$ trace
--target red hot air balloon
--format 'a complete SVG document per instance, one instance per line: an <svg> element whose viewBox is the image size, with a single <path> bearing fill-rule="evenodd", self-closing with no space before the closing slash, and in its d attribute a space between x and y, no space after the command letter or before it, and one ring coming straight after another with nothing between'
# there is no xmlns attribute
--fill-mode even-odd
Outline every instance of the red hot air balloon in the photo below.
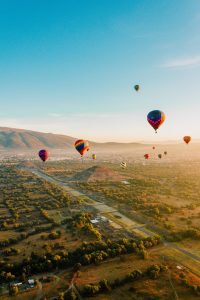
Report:
<svg viewBox="0 0 200 300"><path fill-rule="evenodd" d="M144 157L145 159L149 159L150 155L149 154L145 154Z"/></svg>
<svg viewBox="0 0 200 300"><path fill-rule="evenodd" d="M38 154L41 160L44 162L48 159L49 155L48 151L44 149L42 150L40 150Z"/></svg>

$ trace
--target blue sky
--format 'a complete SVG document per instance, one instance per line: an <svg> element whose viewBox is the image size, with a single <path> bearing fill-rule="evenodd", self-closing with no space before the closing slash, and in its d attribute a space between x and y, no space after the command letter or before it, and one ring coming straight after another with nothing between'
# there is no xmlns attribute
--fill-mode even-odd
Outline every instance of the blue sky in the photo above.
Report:
<svg viewBox="0 0 200 300"><path fill-rule="evenodd" d="M1 0L0 5L0 126L16 127L58 133L100 141L114 140L123 141L148 140L155 139L153 129L146 123L146 115L151 109L162 109L166 114L166 121L156 138L161 140L172 139L181 139L183 135L188 134L200 139L200 120L199 116L200 106L200 1L196 0L45 0ZM141 93L135 93L133 87L138 82L141 86Z"/></svg>

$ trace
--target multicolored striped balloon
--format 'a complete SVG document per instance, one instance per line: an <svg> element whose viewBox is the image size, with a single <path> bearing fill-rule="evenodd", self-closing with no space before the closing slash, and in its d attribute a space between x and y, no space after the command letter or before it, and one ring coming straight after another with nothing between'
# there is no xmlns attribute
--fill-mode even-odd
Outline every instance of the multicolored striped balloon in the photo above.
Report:
<svg viewBox="0 0 200 300"><path fill-rule="evenodd" d="M84 140L77 140L74 145L76 149L81 155L82 156L83 156L85 152L89 151L89 145L88 141Z"/></svg>
<svg viewBox="0 0 200 300"><path fill-rule="evenodd" d="M157 129L162 125L165 120L165 115L162 111L158 110L156 110L149 112L149 114L147 116L147 120L149 123L155 130L157 133Z"/></svg>

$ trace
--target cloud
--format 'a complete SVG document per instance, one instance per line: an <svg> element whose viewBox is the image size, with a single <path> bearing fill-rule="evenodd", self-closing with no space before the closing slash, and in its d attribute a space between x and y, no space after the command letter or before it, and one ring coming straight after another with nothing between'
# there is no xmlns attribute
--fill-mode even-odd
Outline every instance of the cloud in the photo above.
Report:
<svg viewBox="0 0 200 300"><path fill-rule="evenodd" d="M175 59L168 62L161 66L164 68L182 68L199 67L200 65L200 56L196 56L192 57L178 59Z"/></svg>
<svg viewBox="0 0 200 300"><path fill-rule="evenodd" d="M71 114L70 117L87 118L105 118L116 117L116 118L121 116L121 114L117 113L79 113L75 114Z"/></svg>
<svg viewBox="0 0 200 300"><path fill-rule="evenodd" d="M48 116L53 117L57 117L55 118L62 117L62 115L57 113L49 113Z"/></svg>

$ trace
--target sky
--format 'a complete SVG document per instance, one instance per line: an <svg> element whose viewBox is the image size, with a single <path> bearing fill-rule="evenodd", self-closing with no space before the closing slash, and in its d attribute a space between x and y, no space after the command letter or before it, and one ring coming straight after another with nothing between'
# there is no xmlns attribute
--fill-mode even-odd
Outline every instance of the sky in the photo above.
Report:
<svg viewBox="0 0 200 300"><path fill-rule="evenodd" d="M131 142L145 140L179 140L184 135L190 135L194 138L200 138L200 0L54 0L0 0L0 126L29 129L37 131L59 133L75 137L98 141L116 141ZM166 120L156 136L145 118L148 112L155 109L161 109L166 115ZM134 91L134 84L138 84L142 87L138 94Z"/></svg>

